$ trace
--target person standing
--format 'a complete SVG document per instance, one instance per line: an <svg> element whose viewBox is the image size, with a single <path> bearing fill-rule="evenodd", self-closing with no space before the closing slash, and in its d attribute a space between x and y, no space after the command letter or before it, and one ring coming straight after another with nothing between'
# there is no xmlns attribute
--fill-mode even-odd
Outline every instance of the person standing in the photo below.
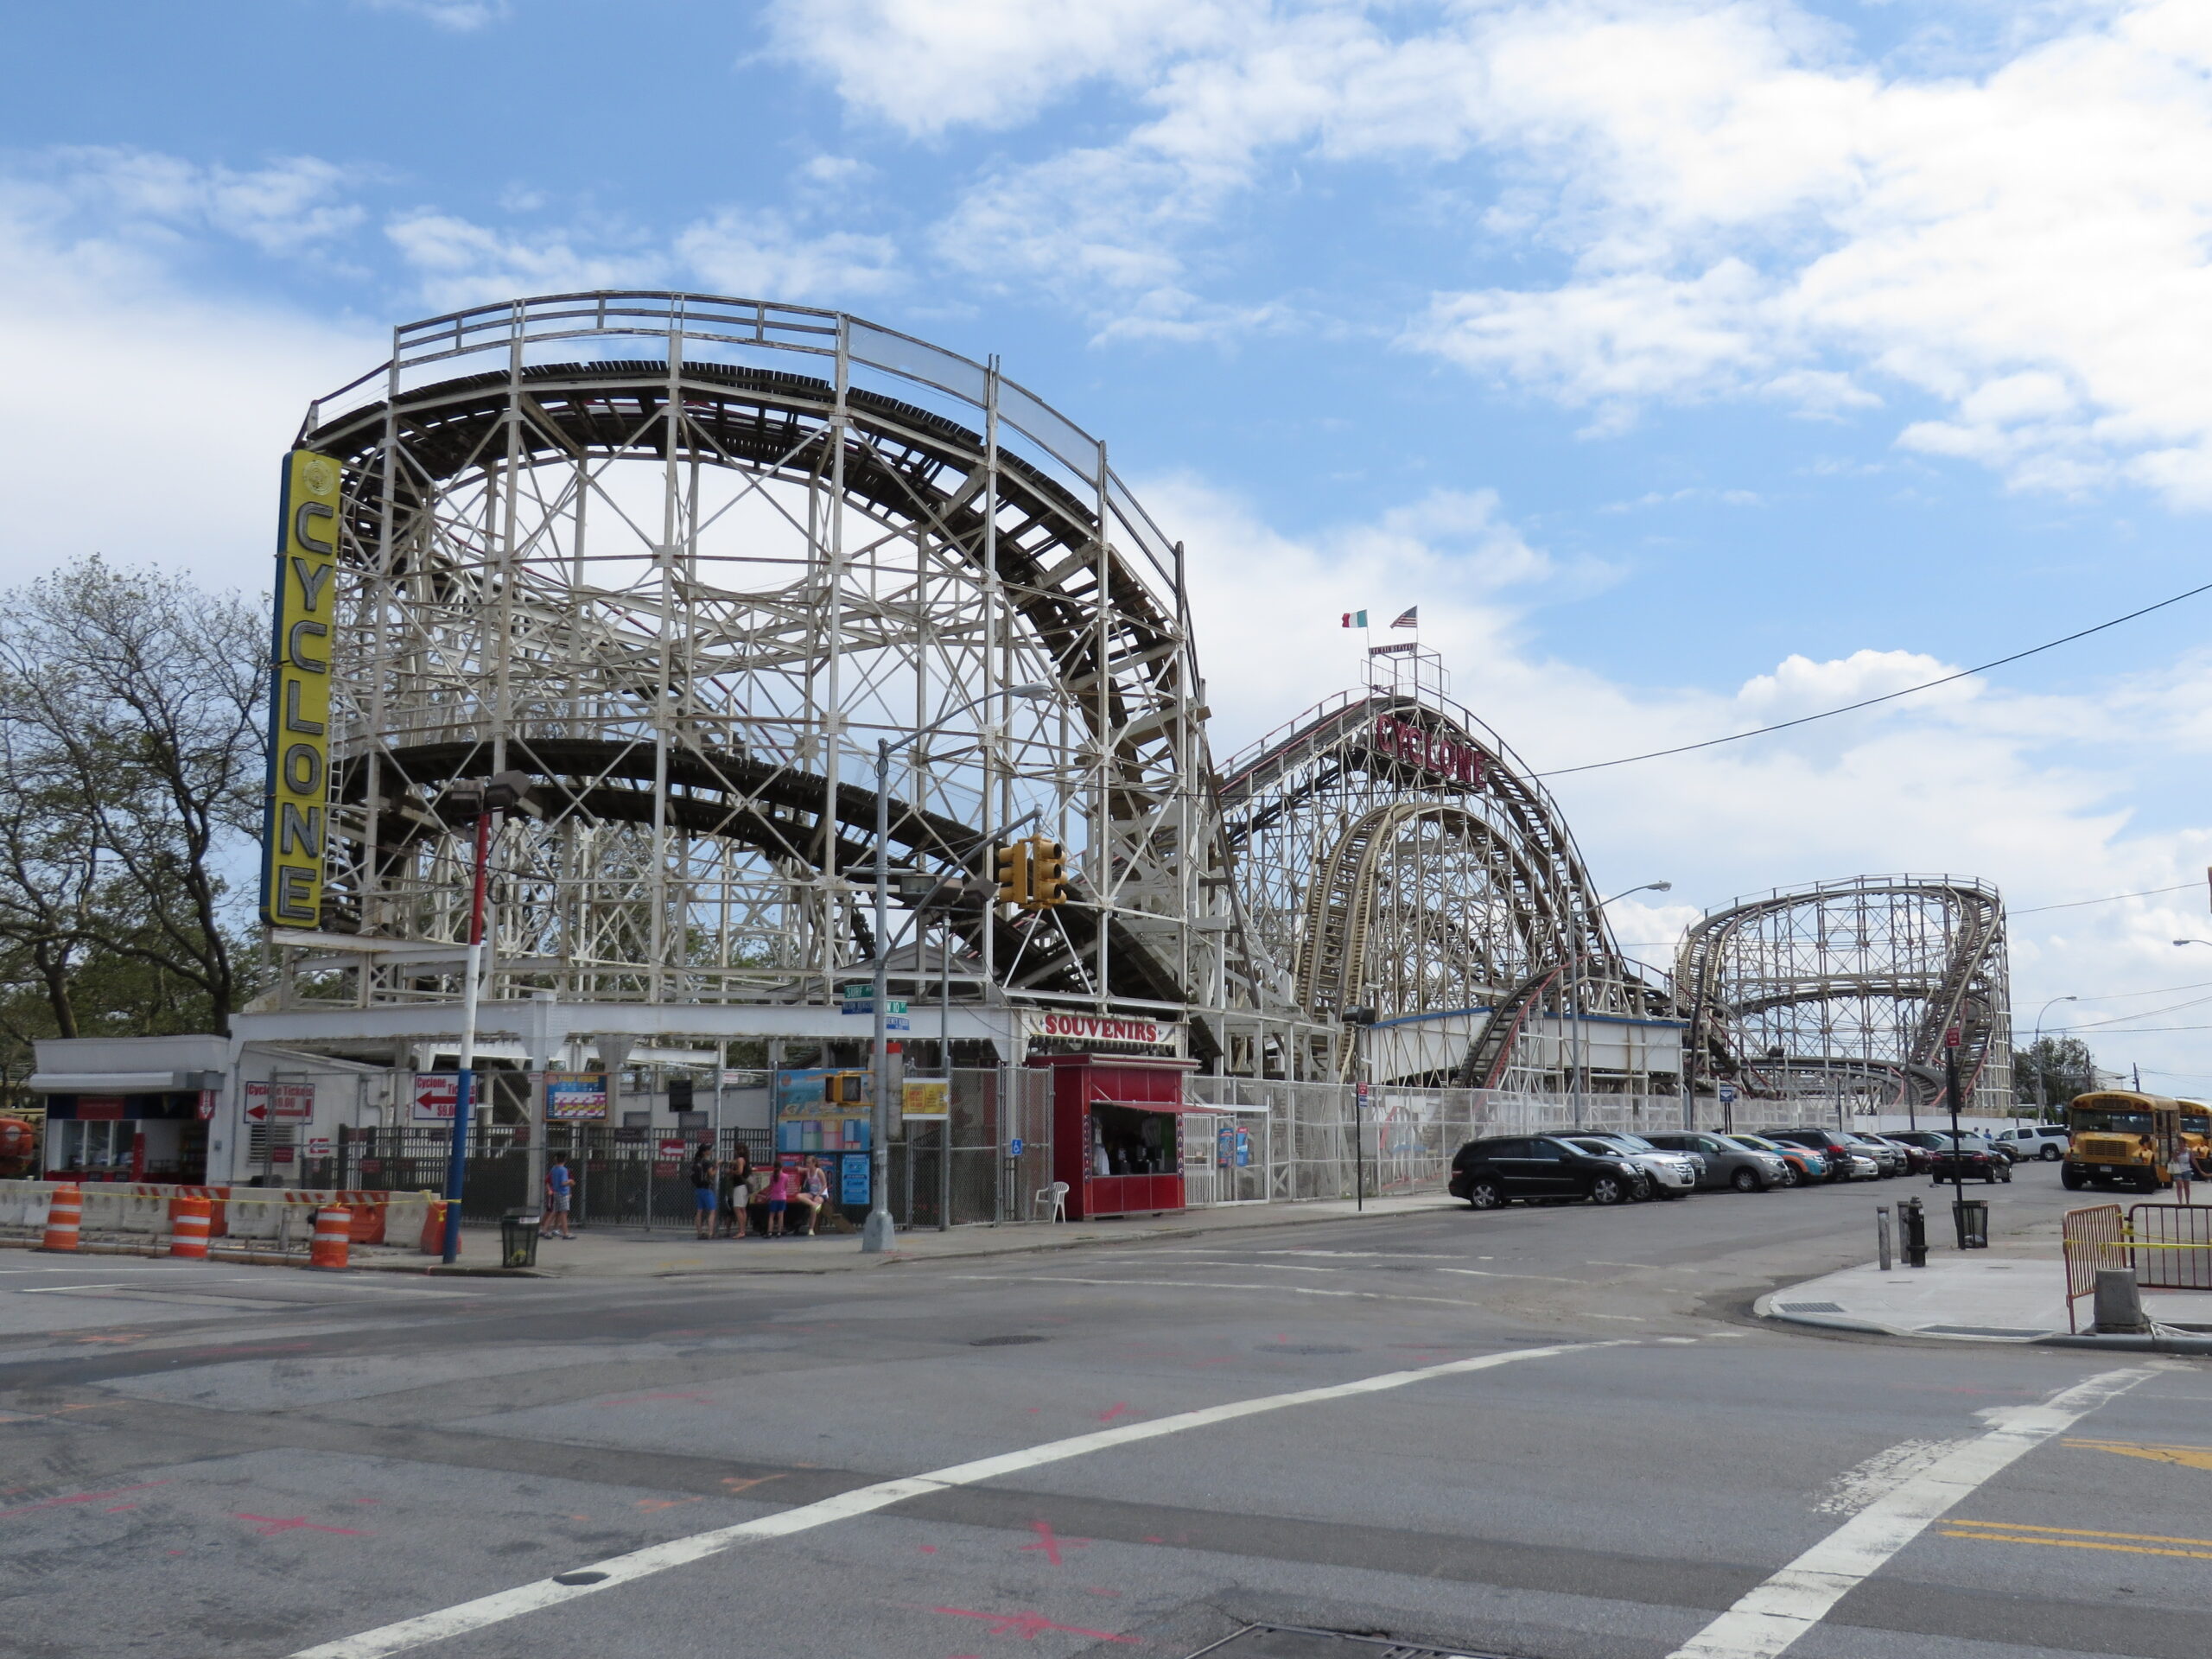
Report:
<svg viewBox="0 0 2212 1659"><path fill-rule="evenodd" d="M570 1211L574 1182L564 1157L556 1154L546 1173L544 1186L544 1214L541 1224L540 1238L550 1238L554 1224L557 1219L561 1237L573 1240L574 1235L570 1228Z"/></svg>
<svg viewBox="0 0 2212 1659"><path fill-rule="evenodd" d="M690 1175L695 1194L695 1236L702 1240L710 1237L716 1209L715 1163L708 1146L701 1144L691 1160Z"/></svg>
<svg viewBox="0 0 2212 1659"><path fill-rule="evenodd" d="M740 1143L727 1166L729 1181L728 1236L736 1239L747 1236L749 1224L749 1206L757 1179L746 1148Z"/></svg>
<svg viewBox="0 0 2212 1659"><path fill-rule="evenodd" d="M783 1236L787 1207L793 1184L792 1172L779 1164L769 1179L766 1191L767 1216L766 1236Z"/></svg>

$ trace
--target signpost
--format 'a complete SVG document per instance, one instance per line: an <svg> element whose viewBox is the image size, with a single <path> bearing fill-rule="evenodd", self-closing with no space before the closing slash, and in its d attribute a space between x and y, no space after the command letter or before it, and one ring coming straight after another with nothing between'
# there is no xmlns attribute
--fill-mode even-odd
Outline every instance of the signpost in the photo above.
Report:
<svg viewBox="0 0 2212 1659"><path fill-rule="evenodd" d="M1732 1084L1720 1084L1717 1090L1718 1098L1724 1109L1724 1132L1732 1133L1732 1107L1738 1093Z"/></svg>

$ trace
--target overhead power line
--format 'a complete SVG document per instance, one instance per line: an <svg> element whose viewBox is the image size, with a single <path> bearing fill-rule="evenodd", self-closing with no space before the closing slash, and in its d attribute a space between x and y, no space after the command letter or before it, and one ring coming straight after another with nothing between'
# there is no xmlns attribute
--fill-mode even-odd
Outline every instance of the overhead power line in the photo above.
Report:
<svg viewBox="0 0 2212 1659"><path fill-rule="evenodd" d="M2112 628L2212 590L2212 583L2206 583L2099 624L1953 674L1847 705L1744 732L1634 755L1538 772L1536 778L1551 778L1618 766L1701 750L1779 732L1885 703L1976 676Z"/></svg>
<svg viewBox="0 0 2212 1659"><path fill-rule="evenodd" d="M2008 907L2008 916L2018 916L2060 909L2096 905L2139 897L2155 896L2178 892L2196 890L2202 884L2193 881L2163 888L2109 895L2091 899L2017 909Z"/></svg>

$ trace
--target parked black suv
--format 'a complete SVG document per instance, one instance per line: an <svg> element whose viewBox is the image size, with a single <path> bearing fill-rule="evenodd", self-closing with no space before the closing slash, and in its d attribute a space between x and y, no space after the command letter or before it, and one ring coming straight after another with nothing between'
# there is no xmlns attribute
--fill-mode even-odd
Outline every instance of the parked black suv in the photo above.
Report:
<svg viewBox="0 0 2212 1659"><path fill-rule="evenodd" d="M1609 1157L1584 1151L1563 1137L1530 1136L1487 1139L1465 1144L1455 1155L1448 1191L1477 1210L1493 1209L1513 1200L1554 1201L1586 1198L1596 1205L1615 1205L1631 1196L1643 1178L1626 1155Z"/></svg>

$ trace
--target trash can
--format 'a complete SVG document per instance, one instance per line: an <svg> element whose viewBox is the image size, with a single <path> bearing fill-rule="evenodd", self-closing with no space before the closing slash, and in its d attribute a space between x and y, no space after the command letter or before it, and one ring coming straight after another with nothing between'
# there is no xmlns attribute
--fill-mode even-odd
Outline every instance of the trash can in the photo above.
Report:
<svg viewBox="0 0 2212 1659"><path fill-rule="evenodd" d="M1961 1199L1954 1202L1955 1221L1960 1249L1987 1249L1988 1245L1988 1223L1989 1204L1986 1199Z"/></svg>
<svg viewBox="0 0 2212 1659"><path fill-rule="evenodd" d="M536 1214L510 1211L501 1220L502 1254L501 1265L504 1269L534 1268L541 1218Z"/></svg>

